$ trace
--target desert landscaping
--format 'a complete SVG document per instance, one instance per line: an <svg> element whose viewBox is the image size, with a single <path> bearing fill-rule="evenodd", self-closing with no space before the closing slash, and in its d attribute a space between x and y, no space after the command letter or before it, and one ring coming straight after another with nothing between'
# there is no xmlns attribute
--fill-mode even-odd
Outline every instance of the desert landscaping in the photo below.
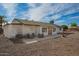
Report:
<svg viewBox="0 0 79 59"><path fill-rule="evenodd" d="M27 42L29 41L30 42L33 42L28 44L24 43L21 43L15 44L10 40L2 36L0 38L0 55L3 56L78 56L79 54L79 32L77 31L73 32L73 33L68 35L65 37L63 37L53 38L53 36L49 37L41 38L39 39L35 38L39 41L34 41L34 42L32 41L36 39L29 40L31 39L24 41Z"/></svg>
<svg viewBox="0 0 79 59"><path fill-rule="evenodd" d="M7 3L0 3L0 9L1 7L0 12L1 10L0 15L0 56L79 56L79 4L73 3L54 3L56 4L52 3L9 3L11 4Z"/></svg>

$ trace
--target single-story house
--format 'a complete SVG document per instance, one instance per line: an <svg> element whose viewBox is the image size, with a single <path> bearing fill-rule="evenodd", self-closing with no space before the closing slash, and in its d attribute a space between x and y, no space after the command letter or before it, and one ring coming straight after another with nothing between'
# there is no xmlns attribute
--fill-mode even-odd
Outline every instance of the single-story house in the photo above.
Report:
<svg viewBox="0 0 79 59"><path fill-rule="evenodd" d="M22 20L14 19L12 22L12 23L4 25L3 27L4 31L4 35L9 38L13 37L17 34L23 34L24 35L29 33L30 34L34 33L36 35L40 34L44 34L44 36L53 35L57 33L62 31L62 28L60 26L53 24L40 22L30 21L26 20Z"/></svg>

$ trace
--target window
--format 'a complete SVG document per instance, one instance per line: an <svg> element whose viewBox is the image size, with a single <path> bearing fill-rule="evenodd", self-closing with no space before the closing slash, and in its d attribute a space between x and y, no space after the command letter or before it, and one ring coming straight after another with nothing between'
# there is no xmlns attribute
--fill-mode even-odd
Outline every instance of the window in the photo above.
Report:
<svg viewBox="0 0 79 59"><path fill-rule="evenodd" d="M47 28L42 28L42 32L47 32Z"/></svg>
<svg viewBox="0 0 79 59"><path fill-rule="evenodd" d="M62 28L58 28L61 30L62 30Z"/></svg>
<svg viewBox="0 0 79 59"><path fill-rule="evenodd" d="M57 31L56 30L56 28L53 28L53 32Z"/></svg>

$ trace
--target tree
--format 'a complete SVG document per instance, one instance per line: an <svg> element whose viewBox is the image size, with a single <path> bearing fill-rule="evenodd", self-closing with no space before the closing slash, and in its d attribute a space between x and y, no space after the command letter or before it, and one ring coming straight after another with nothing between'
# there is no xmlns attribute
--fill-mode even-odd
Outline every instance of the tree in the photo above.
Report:
<svg viewBox="0 0 79 59"><path fill-rule="evenodd" d="M67 28L68 30L68 26L66 25L62 25L63 30L65 31Z"/></svg>
<svg viewBox="0 0 79 59"><path fill-rule="evenodd" d="M2 23L3 23L7 22L3 19L4 17L4 16L0 16L0 35L3 34Z"/></svg>
<svg viewBox="0 0 79 59"><path fill-rule="evenodd" d="M0 26L2 26L2 23L9 23L5 20L4 19L5 17L4 16L0 16Z"/></svg>
<svg viewBox="0 0 79 59"><path fill-rule="evenodd" d="M4 18L3 20L4 16L0 16L0 23L6 22L5 21Z"/></svg>
<svg viewBox="0 0 79 59"><path fill-rule="evenodd" d="M66 25L62 25L63 30L62 37L65 37L64 31L68 29L68 26Z"/></svg>
<svg viewBox="0 0 79 59"><path fill-rule="evenodd" d="M77 23L73 22L72 24L71 22L71 27L77 27Z"/></svg>
<svg viewBox="0 0 79 59"><path fill-rule="evenodd" d="M50 24L54 24L54 21L52 20L51 19Z"/></svg>

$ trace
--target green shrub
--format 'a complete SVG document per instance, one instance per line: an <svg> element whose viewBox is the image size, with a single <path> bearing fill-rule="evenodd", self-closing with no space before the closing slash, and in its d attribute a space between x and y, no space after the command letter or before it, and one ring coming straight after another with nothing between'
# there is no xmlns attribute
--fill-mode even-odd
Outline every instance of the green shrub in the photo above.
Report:
<svg viewBox="0 0 79 59"><path fill-rule="evenodd" d="M72 24L71 22L71 27L77 27L77 23L73 22Z"/></svg>
<svg viewBox="0 0 79 59"><path fill-rule="evenodd" d="M62 25L63 30L67 30L68 28L68 26L66 25Z"/></svg>

